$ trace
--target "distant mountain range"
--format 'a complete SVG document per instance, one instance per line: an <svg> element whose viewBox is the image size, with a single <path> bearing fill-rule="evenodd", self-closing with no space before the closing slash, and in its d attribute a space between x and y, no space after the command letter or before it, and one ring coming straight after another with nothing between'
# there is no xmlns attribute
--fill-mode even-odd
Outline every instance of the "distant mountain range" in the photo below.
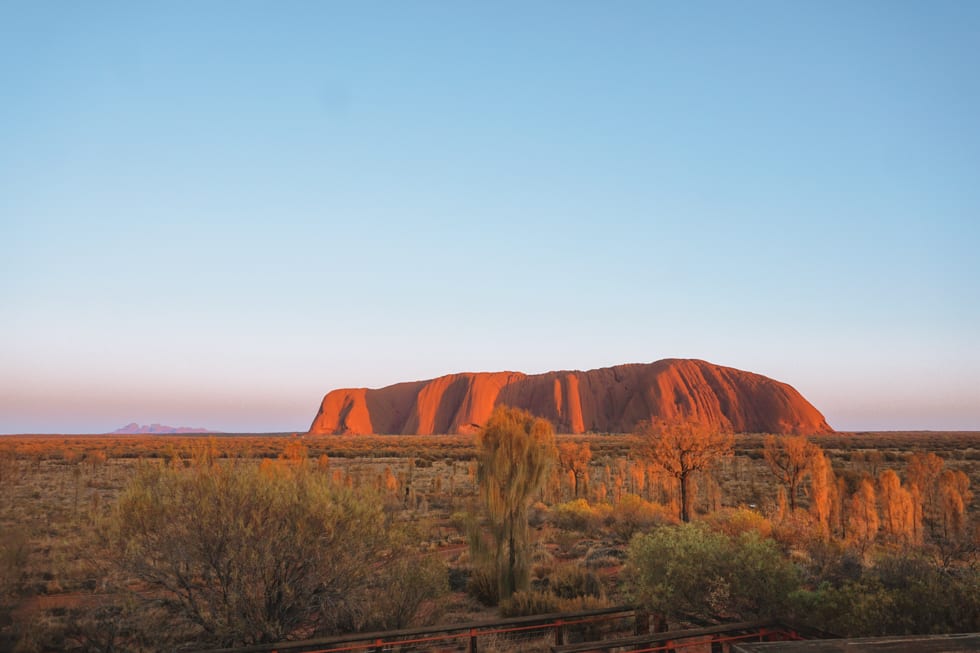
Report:
<svg viewBox="0 0 980 653"><path fill-rule="evenodd" d="M141 425L135 422L126 425L110 433L110 435L121 434L184 434L207 433L217 433L219 432L199 427L175 427L153 423L149 425Z"/></svg>
<svg viewBox="0 0 980 653"><path fill-rule="evenodd" d="M515 372L453 374L429 380L402 383L379 389L354 388L334 390L325 396L309 430L313 434L431 434L476 432L499 403L525 409L552 422L559 433L630 432L644 419L695 420L719 428L743 432L810 434L833 432L821 413L791 386L764 376L699 360L669 359L647 364L630 364L587 371L563 371L532 375Z"/></svg>

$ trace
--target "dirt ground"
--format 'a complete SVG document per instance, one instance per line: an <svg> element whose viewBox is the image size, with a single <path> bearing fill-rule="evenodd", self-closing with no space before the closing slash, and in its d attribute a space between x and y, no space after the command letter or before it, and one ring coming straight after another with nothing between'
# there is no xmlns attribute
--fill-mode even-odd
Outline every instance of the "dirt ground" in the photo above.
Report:
<svg viewBox="0 0 980 653"><path fill-rule="evenodd" d="M0 535L5 573L0 591L7 609L0 616L0 631L30 623L35 628L54 627L77 612L106 605L132 589L132 579L123 578L99 551L98 536L102 521L140 464L183 464L209 452L228 464L235 460L246 465L301 452L314 472L329 474L340 484L377 488L400 517L423 525L422 549L441 553L452 570L466 568L469 554L462 522L475 509L476 438L468 436L313 436L275 434L265 435L180 436L0 436ZM949 467L967 473L974 491L970 512L977 514L980 490L980 433L887 433L841 433L810 438L828 454L837 475L854 479L890 468L902 473L908 456L920 452L937 453ZM600 576L610 603L622 599L617 580L626 543L613 533L586 533L564 530L544 516L548 507L574 499L571 485L558 480L544 493L534 526L539 570L563 563L586 564ZM775 483L763 459L763 435L739 435L734 456L699 484L699 508L706 512L722 506L750 506L764 512L773 508ZM654 501L669 500L663 489L637 477L631 437L619 435L558 436L559 442L589 443L593 455L582 495L594 502L604 500L613 503L626 492ZM469 597L451 570L453 595L443 618L451 623L493 618L497 613Z"/></svg>

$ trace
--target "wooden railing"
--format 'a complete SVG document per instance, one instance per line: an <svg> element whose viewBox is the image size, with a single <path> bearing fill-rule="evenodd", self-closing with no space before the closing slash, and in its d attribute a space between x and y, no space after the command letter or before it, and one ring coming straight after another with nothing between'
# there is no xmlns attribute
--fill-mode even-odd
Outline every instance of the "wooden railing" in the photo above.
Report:
<svg viewBox="0 0 980 653"><path fill-rule="evenodd" d="M775 619L715 625L692 629L670 631L659 633L645 633L619 639L607 639L603 641L551 646L552 653L639 653L705 651L728 653L735 644L750 642L794 641L808 639L836 638L838 635L801 625L791 625Z"/></svg>
<svg viewBox="0 0 980 653"><path fill-rule="evenodd" d="M636 610L628 605L570 613L549 614L490 621L443 625L384 632L351 634L343 636L211 650L206 653L342 653L355 652L374 653L434 651L441 653L479 653L482 649L481 645L494 639L497 649L502 639L512 643L517 652L533 641L538 648L552 644L560 647L573 640L581 641L592 634L594 639L611 635L636 634L637 624L646 625L642 612L638 620Z"/></svg>

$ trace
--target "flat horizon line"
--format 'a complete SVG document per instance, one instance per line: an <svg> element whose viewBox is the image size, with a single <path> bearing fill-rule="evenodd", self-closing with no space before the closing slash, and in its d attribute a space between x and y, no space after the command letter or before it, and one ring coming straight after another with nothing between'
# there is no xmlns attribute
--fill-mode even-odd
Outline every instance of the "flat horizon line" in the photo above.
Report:
<svg viewBox="0 0 980 653"><path fill-rule="evenodd" d="M197 438L213 436L228 437L232 436L247 437L291 437L295 436L360 438L365 437L441 437L465 435L450 433L426 434L403 434L383 433L361 434L312 434L308 431L287 430L285 431L219 431L176 433L131 433L53 432L6 433L0 433L0 437L88 437L123 438L144 437L148 438L177 437ZM980 434L980 428L975 429L879 429L835 430L829 433L807 435L807 437L824 437L846 435L887 434ZM604 436L631 435L631 433L556 433L557 436ZM734 435L765 435L765 432L739 432Z"/></svg>

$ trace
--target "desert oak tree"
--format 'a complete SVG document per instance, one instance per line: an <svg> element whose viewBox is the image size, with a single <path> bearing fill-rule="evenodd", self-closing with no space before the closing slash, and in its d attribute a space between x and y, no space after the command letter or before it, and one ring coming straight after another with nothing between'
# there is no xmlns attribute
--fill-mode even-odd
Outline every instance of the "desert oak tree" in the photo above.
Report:
<svg viewBox="0 0 980 653"><path fill-rule="evenodd" d="M764 457L770 469L779 482L785 486L787 492L791 510L795 511L798 494L805 478L811 473L812 462L821 452L820 448L811 442L804 436L782 436L766 435L764 442Z"/></svg>
<svg viewBox="0 0 980 653"><path fill-rule="evenodd" d="M710 470L723 459L733 455L734 435L694 421L678 422L644 422L639 425L638 432L641 439L639 453L679 482L681 497L681 520L689 522L692 515L691 477L694 473Z"/></svg>

